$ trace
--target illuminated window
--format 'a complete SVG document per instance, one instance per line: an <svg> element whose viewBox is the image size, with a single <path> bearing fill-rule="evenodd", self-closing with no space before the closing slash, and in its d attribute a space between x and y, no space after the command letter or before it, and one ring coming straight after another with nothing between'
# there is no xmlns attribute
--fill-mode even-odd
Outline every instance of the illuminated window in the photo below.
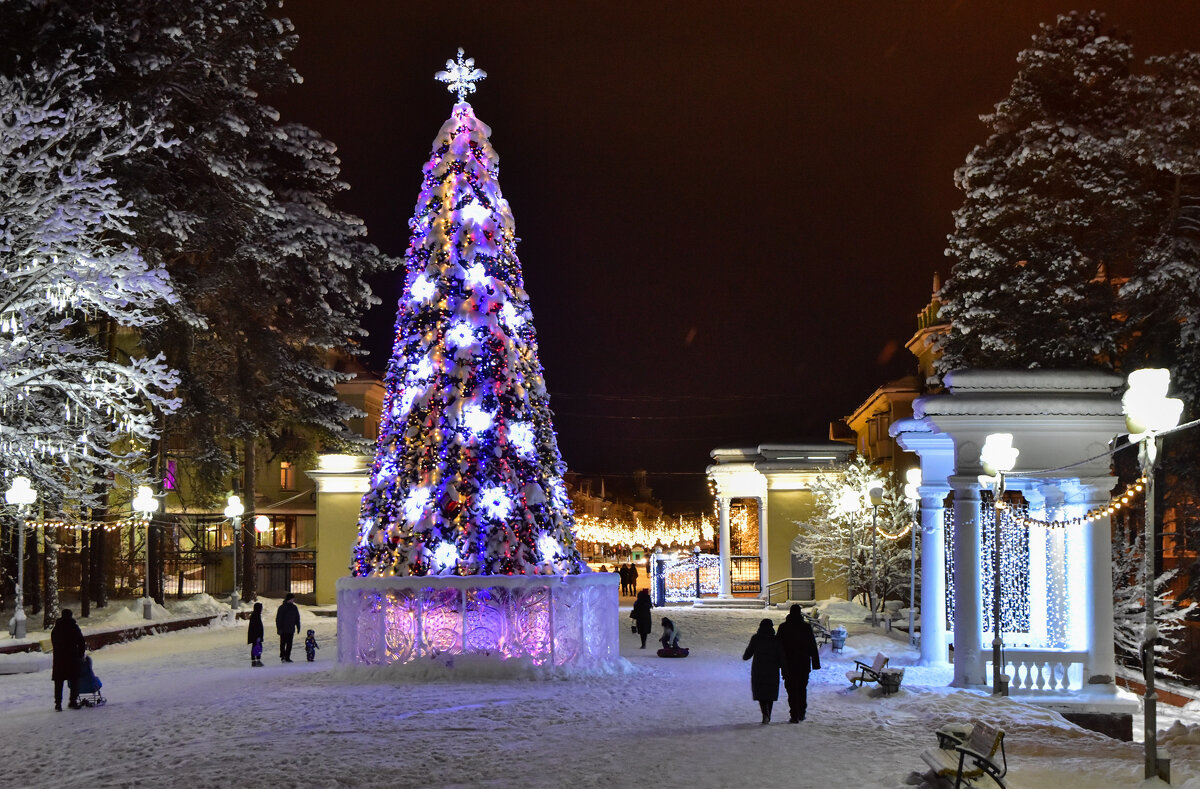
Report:
<svg viewBox="0 0 1200 789"><path fill-rule="evenodd" d="M287 461L282 461L280 468L280 486L281 490L295 490L295 470L293 464Z"/></svg>

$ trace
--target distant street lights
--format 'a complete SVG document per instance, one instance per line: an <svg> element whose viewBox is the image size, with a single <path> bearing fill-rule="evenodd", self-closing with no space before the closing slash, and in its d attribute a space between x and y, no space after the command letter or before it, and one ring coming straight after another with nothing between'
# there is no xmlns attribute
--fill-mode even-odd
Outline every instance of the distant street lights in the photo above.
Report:
<svg viewBox="0 0 1200 789"><path fill-rule="evenodd" d="M24 561L26 521L29 507L37 500L37 494L26 476L17 476L13 480L4 497L7 504L18 507L18 519L19 525L17 579L15 594L15 613L10 623L10 632L13 638L22 639L26 637L26 617L23 607Z"/></svg>
<svg viewBox="0 0 1200 789"><path fill-rule="evenodd" d="M241 525L241 517L244 513L244 507L238 495L233 494L228 497L227 504L224 510L224 516L232 521L233 529L233 539L232 543L233 557L233 590L231 594L231 609L236 610L240 608L240 599L238 591L238 558L239 536Z"/></svg>
<svg viewBox="0 0 1200 789"><path fill-rule="evenodd" d="M871 610L871 620L873 628L878 625L877 602L877 521L878 509L883 503L884 486L882 481L876 479L868 483L866 493L866 499L872 508L871 556L872 557L870 594Z"/></svg>
<svg viewBox="0 0 1200 789"><path fill-rule="evenodd" d="M1182 400L1166 397L1170 382L1170 371L1165 369L1143 369L1132 372L1128 377L1128 388L1122 399L1130 443L1140 443L1139 458L1145 482L1144 572L1145 576L1145 624L1143 640L1140 648L1145 682L1144 717L1145 778L1159 777L1156 728L1157 696L1155 685L1155 644L1158 636L1155 618L1155 575L1156 529L1154 504L1155 469L1158 451L1158 434L1178 426L1183 407Z"/></svg>
<svg viewBox="0 0 1200 789"><path fill-rule="evenodd" d="M981 465L987 476L981 476L979 481L992 484L993 490L993 631L993 694L1006 693L1007 689L1004 680L1002 659L1003 649L1001 614L1001 573L1000 568L1002 496L1004 492L1004 474L1014 468L1019 451L1012 446L1013 434L997 433L987 436L980 454Z"/></svg>
<svg viewBox="0 0 1200 789"><path fill-rule="evenodd" d="M917 647L917 642L915 628L915 564L916 536L919 527L918 514L920 503L919 487L922 481L922 473L919 467L907 469L906 476L906 484L904 488L904 495L909 504L912 518L912 524L910 528L910 594L909 617L909 642L911 647Z"/></svg>
<svg viewBox="0 0 1200 789"><path fill-rule="evenodd" d="M150 539L151 519L153 514L158 508L158 501L154 496L151 487L142 485L138 487L134 498L131 503L132 509L142 517L145 527L145 555L144 594L142 599L144 620L152 620L153 599L151 595L150 582L150 565L151 561L150 552Z"/></svg>

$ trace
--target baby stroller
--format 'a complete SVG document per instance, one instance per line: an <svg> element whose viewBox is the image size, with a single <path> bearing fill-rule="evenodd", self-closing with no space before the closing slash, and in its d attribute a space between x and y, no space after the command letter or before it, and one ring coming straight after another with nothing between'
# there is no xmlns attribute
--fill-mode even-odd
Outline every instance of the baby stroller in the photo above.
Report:
<svg viewBox="0 0 1200 789"><path fill-rule="evenodd" d="M91 656L85 655L82 659L76 688L80 706L85 707L97 707L105 704L106 700L101 693L102 681L94 674Z"/></svg>

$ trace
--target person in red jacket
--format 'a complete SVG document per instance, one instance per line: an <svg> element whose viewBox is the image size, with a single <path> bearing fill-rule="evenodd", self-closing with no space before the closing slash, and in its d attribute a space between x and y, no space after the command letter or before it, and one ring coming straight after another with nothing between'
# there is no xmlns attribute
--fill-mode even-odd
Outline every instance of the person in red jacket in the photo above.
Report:
<svg viewBox="0 0 1200 789"><path fill-rule="evenodd" d="M813 631L799 605L792 604L785 622L779 626L777 634L782 654L782 672L789 705L789 722L794 724L805 720L807 703L807 687L810 671L820 669L819 651Z"/></svg>

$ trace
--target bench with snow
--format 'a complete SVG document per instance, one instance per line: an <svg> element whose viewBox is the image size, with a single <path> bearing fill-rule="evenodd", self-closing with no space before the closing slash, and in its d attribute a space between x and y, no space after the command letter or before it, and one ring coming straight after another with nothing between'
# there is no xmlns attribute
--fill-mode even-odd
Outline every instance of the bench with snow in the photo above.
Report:
<svg viewBox="0 0 1200 789"><path fill-rule="evenodd" d="M985 775L991 778L996 784L1005 789L1003 779L1007 771L1006 755L1003 743L1004 730L982 723L976 723L964 738L962 731L951 731L948 726L937 732L940 747L927 750L921 754L922 759L932 770L932 774L942 783L947 783L953 778L955 789L964 785L972 786L974 780Z"/></svg>
<svg viewBox="0 0 1200 789"><path fill-rule="evenodd" d="M859 661L855 660L855 669L845 672L845 676L853 686L864 685L868 682L876 682L880 680L883 669L887 667L889 658L882 653L877 653L872 664L868 665Z"/></svg>

